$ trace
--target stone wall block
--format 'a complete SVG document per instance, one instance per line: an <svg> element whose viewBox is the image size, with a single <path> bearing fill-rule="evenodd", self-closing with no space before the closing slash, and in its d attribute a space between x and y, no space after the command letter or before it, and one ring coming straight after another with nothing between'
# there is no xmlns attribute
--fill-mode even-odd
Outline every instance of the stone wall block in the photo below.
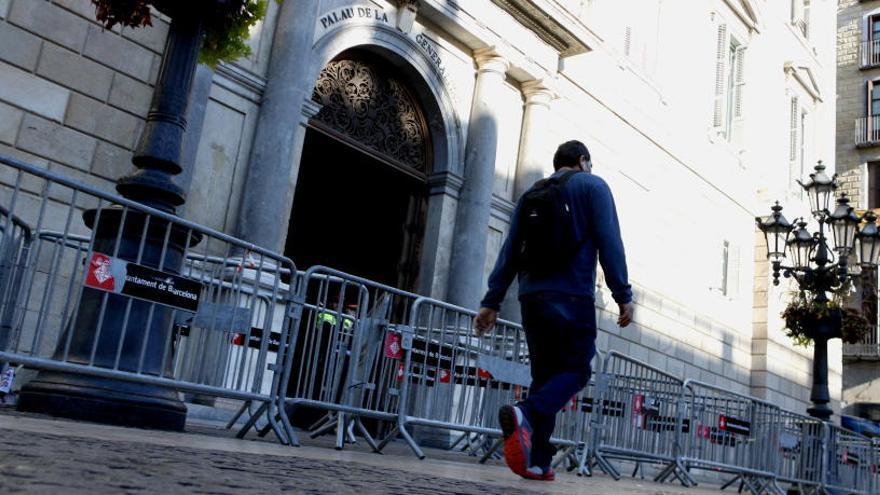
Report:
<svg viewBox="0 0 880 495"><path fill-rule="evenodd" d="M40 51L41 40L37 37L27 32L8 23L0 23L0 60L5 61L29 71L33 71L36 66Z"/></svg>
<svg viewBox="0 0 880 495"><path fill-rule="evenodd" d="M8 17L9 21L29 31L39 33L47 39L75 50L80 50L85 42L89 26L89 21L47 1L36 0L28 0L24 1L18 0L13 3Z"/></svg>
<svg viewBox="0 0 880 495"><path fill-rule="evenodd" d="M14 144L24 115L23 111L0 102L0 143L4 143L10 145Z"/></svg>
<svg viewBox="0 0 880 495"><path fill-rule="evenodd" d="M56 121L62 121L68 103L70 92L66 89L45 80L35 75L21 70L4 63L0 63L0 100Z"/></svg>
<svg viewBox="0 0 880 495"><path fill-rule="evenodd" d="M16 144L19 148L39 156L83 170L89 171L98 141L94 138L31 114L26 114Z"/></svg>
<svg viewBox="0 0 880 495"><path fill-rule="evenodd" d="M37 70L38 74L65 86L101 100L105 100L109 94L113 78L113 71L97 63L80 56L75 53L47 43L43 50Z"/></svg>
<svg viewBox="0 0 880 495"><path fill-rule="evenodd" d="M131 78L120 73L116 73L113 80L108 101L112 105L140 116L146 116L150 105L153 93L153 88L148 85Z"/></svg>
<svg viewBox="0 0 880 495"><path fill-rule="evenodd" d="M113 32L105 30L101 26L93 25L89 26L83 54L92 59L116 69L142 81L148 82L155 56L152 52L128 40Z"/></svg>
<svg viewBox="0 0 880 495"><path fill-rule="evenodd" d="M163 53L165 43L169 28L169 24L155 17L153 19L153 25L140 28L131 28L123 27L121 31L122 36L160 55Z"/></svg>
<svg viewBox="0 0 880 495"><path fill-rule="evenodd" d="M107 179L114 180L120 177L128 174L134 171L134 166L131 164L132 152L127 149L105 142L101 141L98 145L91 167L91 172L96 175Z"/></svg>
<svg viewBox="0 0 880 495"><path fill-rule="evenodd" d="M140 123L139 119L129 114L106 105L96 100L77 94L72 94L66 117L65 124L84 132L95 135L123 147L129 148L133 147Z"/></svg>

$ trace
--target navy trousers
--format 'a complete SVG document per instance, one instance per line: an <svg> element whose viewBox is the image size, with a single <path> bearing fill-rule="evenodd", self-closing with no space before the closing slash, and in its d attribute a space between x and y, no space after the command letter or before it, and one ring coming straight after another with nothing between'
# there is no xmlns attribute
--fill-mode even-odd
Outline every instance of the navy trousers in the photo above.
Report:
<svg viewBox="0 0 880 495"><path fill-rule="evenodd" d="M549 467L555 452L549 441L553 432L557 412L577 393L587 385L591 373L590 362L595 353L596 319L594 300L588 297L573 296L551 292L524 295L520 298L523 324L529 349L532 381L527 399L519 404L533 428L531 460L531 465L545 468Z"/></svg>

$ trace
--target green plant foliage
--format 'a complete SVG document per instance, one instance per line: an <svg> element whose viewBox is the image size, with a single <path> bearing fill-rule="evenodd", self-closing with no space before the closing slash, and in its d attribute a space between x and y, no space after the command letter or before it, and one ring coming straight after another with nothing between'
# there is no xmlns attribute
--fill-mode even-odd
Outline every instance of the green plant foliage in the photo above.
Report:
<svg viewBox="0 0 880 495"><path fill-rule="evenodd" d="M851 289L852 284L848 283L834 291L832 300L824 303L815 301L815 296L808 296L804 291L799 291L791 300L781 315L785 322L786 328L786 335L792 339L797 346L809 347L813 343L812 331L820 320L829 316L833 310L841 311L841 332L843 341L847 343L858 343L870 330L870 324L860 311L847 307L843 303Z"/></svg>
<svg viewBox="0 0 880 495"><path fill-rule="evenodd" d="M152 25L151 6L159 11L173 16L174 9L202 9L201 14L205 22L205 31L200 56L200 62L213 66L223 61L229 62L250 55L251 51L247 43L251 28L265 16L269 0L185 0L192 3L182 4L180 0L91 0L96 8L96 19L110 30L117 24L128 27L137 28Z"/></svg>

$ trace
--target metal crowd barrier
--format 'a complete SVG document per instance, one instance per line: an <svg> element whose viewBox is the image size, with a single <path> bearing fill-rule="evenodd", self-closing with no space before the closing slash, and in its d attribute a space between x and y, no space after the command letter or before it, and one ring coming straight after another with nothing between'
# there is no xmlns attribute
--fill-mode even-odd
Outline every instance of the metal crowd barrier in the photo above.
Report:
<svg viewBox="0 0 880 495"><path fill-rule="evenodd" d="M180 392L258 402L274 410L274 386L264 387L263 381L280 382L280 368L270 364L270 339L259 336L276 332L281 343L288 340L289 289L281 274L296 272L291 260L241 240L14 159L0 156L0 203L6 207L7 226L15 219L36 234L28 250L16 248L13 235L0 238L0 252L19 249L20 283L3 286L5 308L12 308L8 327L0 327L0 360L34 369L65 372L164 386ZM235 354L238 342L248 343L256 354L229 365L221 356ZM179 348L181 341L199 331L199 340L210 339L213 345ZM288 432L268 414L271 428L281 441L287 441ZM206 268L209 259L226 268L219 271Z"/></svg>
<svg viewBox="0 0 880 495"><path fill-rule="evenodd" d="M827 447L822 486L826 492L832 492L865 495L878 492L874 491L877 472L877 462L872 441L864 436L829 423L826 427L827 435Z"/></svg>
<svg viewBox="0 0 880 495"><path fill-rule="evenodd" d="M392 287L326 267L315 266L300 277L289 350L284 361L284 377L276 391L280 418L291 431L295 421L315 436L336 430L336 447L341 449L346 441L354 441L354 428L358 430L377 453L382 448L375 440L375 436L384 436L396 420L399 407L399 390L403 375L399 363L403 346L395 326L407 321L413 303L419 296ZM321 418L305 414L309 410L323 412ZM365 426L366 417L373 422Z"/></svg>
<svg viewBox="0 0 880 495"><path fill-rule="evenodd" d="M413 305L408 326L399 328L405 352L401 366L402 382L396 430L392 434L401 434L418 458L425 458L424 453L411 435L410 428L418 426L437 429L481 434L499 438L501 434L496 412L502 404L511 403L524 397L531 380L525 336L518 325L498 320L493 331L483 338L475 337L472 322L476 312L426 298L419 298Z"/></svg>
<svg viewBox="0 0 880 495"><path fill-rule="evenodd" d="M825 424L818 419L783 410L776 410L773 427L774 434L767 448L771 465L776 476L777 490L783 490L778 486L779 482L788 484L802 493L816 491L822 486L824 446L825 442Z"/></svg>
<svg viewBox="0 0 880 495"><path fill-rule="evenodd" d="M594 415L594 432L591 449L582 456L580 464L582 474L594 462L605 472L616 479L620 479L620 472L608 459L621 459L636 462L635 475L644 463L660 464L668 467L660 474L668 473L687 483L685 469L676 461L680 448L680 432L688 428L688 421L679 419L678 406L684 381L648 364L615 351L610 351L602 371L597 378L598 386L598 398Z"/></svg>
<svg viewBox="0 0 880 495"><path fill-rule="evenodd" d="M321 266L299 273L290 259L229 236L11 158L0 156L0 345L0 363L158 385L205 398L224 397L245 402L230 425L243 415L249 415L238 436L257 426L261 435L273 432L282 443L298 445L294 422L315 436L335 431L338 449L355 439L356 428L376 452L400 435L421 459L425 455L412 435L415 428L461 433L453 445L489 457L499 445L498 407L525 398L531 381L525 335L518 325L501 321L489 336L477 339L472 330L474 312ZM783 493L781 483L803 492L877 494L880 443L845 429L781 409L769 403L697 381L681 379L613 350L604 360L598 357L593 381L558 415L554 443L563 450L555 461L589 476L593 463L617 479L621 476L611 459L664 466L655 480L676 479L688 486L695 484L690 470L709 470L735 475L729 483L754 493ZM195 286L196 305L184 305L143 292L125 290L130 275ZM173 250L181 251L178 268L166 264ZM146 330L140 330L134 314L147 314ZM161 241L161 254L147 247L147 239ZM129 331L146 332L145 338L130 339ZM84 315L81 303L87 299L93 303ZM100 239L90 225L106 229ZM137 242L123 246L122 235Z"/></svg>
<svg viewBox="0 0 880 495"><path fill-rule="evenodd" d="M763 401L718 387L693 380L686 380L684 384L684 397L681 414L689 423L688 432L682 430L683 444L683 454L675 461L688 471L679 472L687 485L691 486L697 484L687 472L691 469L702 469L731 474L753 493L758 494L775 490L772 456L773 456L774 418L778 416L779 408ZM670 472L663 472L656 480L662 481L670 476Z"/></svg>

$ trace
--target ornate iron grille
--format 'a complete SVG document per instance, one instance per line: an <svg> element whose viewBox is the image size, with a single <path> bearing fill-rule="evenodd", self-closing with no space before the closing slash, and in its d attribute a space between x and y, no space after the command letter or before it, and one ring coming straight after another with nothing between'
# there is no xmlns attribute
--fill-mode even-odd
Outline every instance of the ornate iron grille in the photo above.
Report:
<svg viewBox="0 0 880 495"><path fill-rule="evenodd" d="M430 151L430 142L424 115L418 102L407 89L406 84L380 65L362 60L341 59L333 61L326 65L320 74L311 98L322 106L314 121L320 127L329 128L342 136L362 145L371 150L413 169L422 175L427 173Z"/></svg>

